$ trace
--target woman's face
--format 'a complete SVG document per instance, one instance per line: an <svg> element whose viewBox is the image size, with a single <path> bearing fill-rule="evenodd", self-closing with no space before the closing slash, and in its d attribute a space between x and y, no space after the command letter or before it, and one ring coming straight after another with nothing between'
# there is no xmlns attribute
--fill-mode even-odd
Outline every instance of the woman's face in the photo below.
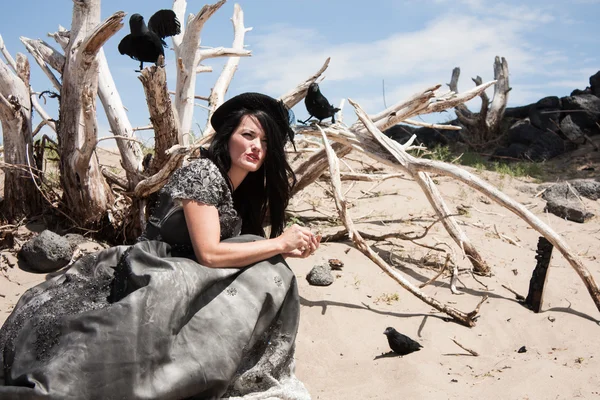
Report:
<svg viewBox="0 0 600 400"><path fill-rule="evenodd" d="M229 151L231 159L231 168L249 172L255 172L260 168L266 156L267 146L265 133L262 127L256 118L250 115L244 115L241 120L240 123L233 133L229 140Z"/></svg>

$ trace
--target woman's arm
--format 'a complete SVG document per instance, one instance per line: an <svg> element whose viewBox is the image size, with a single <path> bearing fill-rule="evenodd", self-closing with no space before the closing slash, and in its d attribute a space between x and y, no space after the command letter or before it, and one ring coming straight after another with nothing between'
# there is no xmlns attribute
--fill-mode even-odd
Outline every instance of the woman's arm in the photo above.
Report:
<svg viewBox="0 0 600 400"><path fill-rule="evenodd" d="M225 267L243 267L253 263L261 261L282 253L288 253L304 249L301 253L307 256L318 247L318 241L308 229L295 225L289 228L280 236L276 238L247 243L229 243L220 241L220 224L218 210L214 206L205 204L192 200L183 200L182 204L188 229L196 258L203 265L214 268Z"/></svg>

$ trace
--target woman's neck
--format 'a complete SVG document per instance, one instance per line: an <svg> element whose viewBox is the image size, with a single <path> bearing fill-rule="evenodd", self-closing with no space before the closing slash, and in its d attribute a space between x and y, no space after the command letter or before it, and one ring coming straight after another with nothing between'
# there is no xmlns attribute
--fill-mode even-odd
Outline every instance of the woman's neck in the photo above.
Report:
<svg viewBox="0 0 600 400"><path fill-rule="evenodd" d="M233 188L234 192L235 191L246 177L248 173L248 171L241 169L236 168L232 166L228 172L228 176L232 184Z"/></svg>

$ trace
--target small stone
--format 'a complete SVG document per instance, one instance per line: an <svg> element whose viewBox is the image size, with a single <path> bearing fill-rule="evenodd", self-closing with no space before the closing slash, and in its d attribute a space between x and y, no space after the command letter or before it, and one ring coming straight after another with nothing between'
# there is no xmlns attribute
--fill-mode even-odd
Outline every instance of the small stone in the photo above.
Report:
<svg viewBox="0 0 600 400"><path fill-rule="evenodd" d="M319 264L314 266L308 274L306 278L309 284L315 286L328 286L332 284L334 280L334 278L331 272L331 266L324 264Z"/></svg>
<svg viewBox="0 0 600 400"><path fill-rule="evenodd" d="M526 346L521 346L523 347L519 348L517 352L519 353L523 353L527 352Z"/></svg>
<svg viewBox="0 0 600 400"><path fill-rule="evenodd" d="M25 243L19 252L18 256L24 260L33 271L45 273L56 271L65 266L69 263L73 254L73 249L67 239L49 230L45 230L37 236Z"/></svg>
<svg viewBox="0 0 600 400"><path fill-rule="evenodd" d="M341 270L344 266L344 264L341 260L337 259L333 258L335 259L329 259L328 262L332 270Z"/></svg>

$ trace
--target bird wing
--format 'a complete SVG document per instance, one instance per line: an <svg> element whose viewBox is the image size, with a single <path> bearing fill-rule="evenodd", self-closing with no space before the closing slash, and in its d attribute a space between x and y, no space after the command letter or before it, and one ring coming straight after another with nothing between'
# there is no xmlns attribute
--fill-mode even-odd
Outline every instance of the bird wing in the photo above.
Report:
<svg viewBox="0 0 600 400"><path fill-rule="evenodd" d="M181 27L179 22L174 11L168 9L164 9L158 11L152 15L148 22L148 29L152 31L157 34L160 38L164 38L169 36L173 36L181 33Z"/></svg>
<svg viewBox="0 0 600 400"><path fill-rule="evenodd" d="M118 51L119 49L120 54L129 56L132 58L137 59L137 57L134 51L134 46L132 46L132 35L128 34L121 40L118 46Z"/></svg>

